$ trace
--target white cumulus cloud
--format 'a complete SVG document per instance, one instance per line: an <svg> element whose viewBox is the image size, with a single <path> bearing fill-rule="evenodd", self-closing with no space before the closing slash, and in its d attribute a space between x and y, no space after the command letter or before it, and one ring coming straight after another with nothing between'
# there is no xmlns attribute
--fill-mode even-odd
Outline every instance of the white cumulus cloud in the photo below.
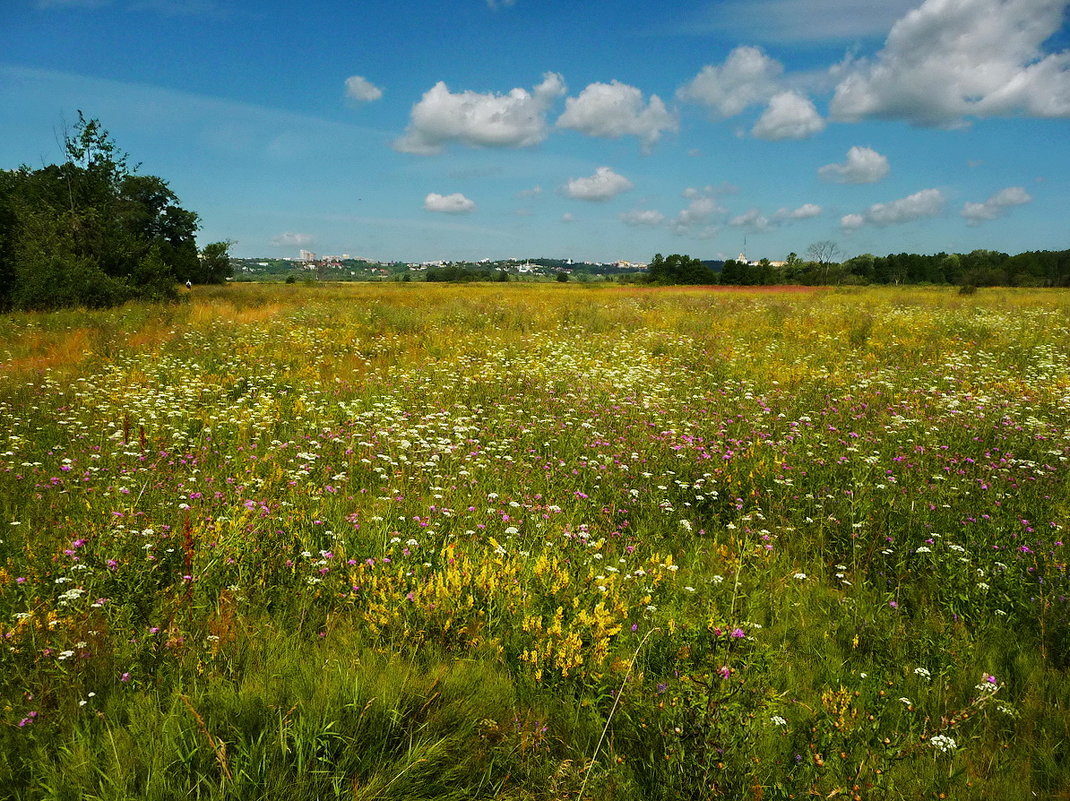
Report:
<svg viewBox="0 0 1070 801"><path fill-rule="evenodd" d="M734 49L721 66L707 65L689 82L677 90L678 100L700 104L708 108L715 116L723 118L735 116L750 106L765 103L779 91L779 79L783 71L783 66L758 48L750 46L741 46Z"/></svg>
<svg viewBox="0 0 1070 801"><path fill-rule="evenodd" d="M841 227L847 230L857 229L866 224L870 224L881 227L906 223L925 218L935 217L942 212L945 204L945 197L940 189L931 188L922 190L909 196L887 203L878 203L871 206L862 214L848 214L841 218Z"/></svg>
<svg viewBox="0 0 1070 801"><path fill-rule="evenodd" d="M960 214L973 226L983 221L991 220L1003 215L1008 208L1029 203L1033 199L1023 187L1017 186L1002 189L982 203L966 202Z"/></svg>
<svg viewBox="0 0 1070 801"><path fill-rule="evenodd" d="M811 203L806 203L794 209L783 208L777 211L774 215L776 219L789 220L800 220L813 218L821 215L823 210L821 206Z"/></svg>
<svg viewBox="0 0 1070 801"><path fill-rule="evenodd" d="M604 166L598 168L592 176L582 178L570 179L562 189L565 195L571 198L592 201L606 201L633 187L632 182L609 167Z"/></svg>
<svg viewBox="0 0 1070 801"><path fill-rule="evenodd" d="M383 95L383 90L373 84L365 78L357 74L346 79L346 96L350 99L359 102L368 102L379 100Z"/></svg>
<svg viewBox="0 0 1070 801"><path fill-rule="evenodd" d="M546 73L541 83L531 91L516 87L507 94L464 92L452 93L444 82L438 82L414 105L406 131L393 145L399 151L425 155L439 153L448 142L456 141L475 147L503 147L516 148L536 145L546 138L548 131L546 116L554 101L567 91L562 77L555 73Z"/></svg>
<svg viewBox="0 0 1070 801"><path fill-rule="evenodd" d="M645 102L641 91L637 88L615 80L610 83L591 83L576 97L571 97L566 100L565 110L556 123L558 127L577 130L590 136L612 138L633 135L639 139L645 149L649 150L660 138L664 131L676 131L678 127L677 119L657 95L651 95L649 101Z"/></svg>
<svg viewBox="0 0 1070 801"><path fill-rule="evenodd" d="M751 130L752 135L758 138L774 141L788 139L804 139L825 129L825 121L821 118L814 105L808 98L794 91L786 91L776 94L771 98L768 106Z"/></svg>
<svg viewBox="0 0 1070 801"><path fill-rule="evenodd" d="M430 193L425 197L424 206L425 211L455 214L469 213L475 210L476 204L470 199L460 193L454 193L447 195L442 195L435 193Z"/></svg>
<svg viewBox="0 0 1070 801"><path fill-rule="evenodd" d="M665 215L658 211L654 210L635 210L620 214L620 218L626 225L633 226L647 226L654 227L659 226L666 220Z"/></svg>
<svg viewBox="0 0 1070 801"><path fill-rule="evenodd" d="M823 166L817 172L822 179L832 182L856 184L877 182L886 177L890 169L887 157L868 147L853 146L848 151L846 161L841 164L834 163Z"/></svg>
<svg viewBox="0 0 1070 801"><path fill-rule="evenodd" d="M881 51L874 58L856 63L836 88L830 109L834 120L855 121L869 117L904 119L918 125L952 127L964 124L966 117L1015 116L1070 117L1070 51L1046 53L1044 43L1061 29L1067 0L927 0L894 24Z"/></svg>
<svg viewBox="0 0 1070 801"><path fill-rule="evenodd" d="M313 244L314 238L311 234L292 232L286 232L272 238L271 241L272 246L279 247L305 247Z"/></svg>

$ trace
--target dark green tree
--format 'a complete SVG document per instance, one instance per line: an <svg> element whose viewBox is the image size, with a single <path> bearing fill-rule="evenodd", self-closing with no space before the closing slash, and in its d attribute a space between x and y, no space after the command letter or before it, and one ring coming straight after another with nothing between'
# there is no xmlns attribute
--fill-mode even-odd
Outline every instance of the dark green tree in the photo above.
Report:
<svg viewBox="0 0 1070 801"><path fill-rule="evenodd" d="M716 283L715 275L711 269L699 259L677 253L664 258L660 253L655 255L649 264L647 277L649 282L662 285L673 284L711 284Z"/></svg>
<svg viewBox="0 0 1070 801"><path fill-rule="evenodd" d="M200 223L196 214L180 207L177 197L162 178L135 174L126 154L119 149L97 119L86 119L80 111L77 126L64 137L64 162L33 170L25 166L9 171L0 171L0 307L46 309L77 305L96 307L114 305L134 298L161 299L175 297L175 280L190 280L203 270L194 239Z"/></svg>
<svg viewBox="0 0 1070 801"><path fill-rule="evenodd" d="M199 255L197 280L193 281L197 283L218 284L233 276L233 270L230 259L229 250L232 244L230 241L221 241L208 244L201 251Z"/></svg>

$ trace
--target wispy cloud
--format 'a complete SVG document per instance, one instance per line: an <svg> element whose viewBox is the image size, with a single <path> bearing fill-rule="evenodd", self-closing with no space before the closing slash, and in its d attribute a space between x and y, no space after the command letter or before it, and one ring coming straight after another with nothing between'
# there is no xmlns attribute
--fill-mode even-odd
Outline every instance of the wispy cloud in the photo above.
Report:
<svg viewBox="0 0 1070 801"><path fill-rule="evenodd" d="M781 208L774 215L776 219L789 220L801 220L814 218L820 216L823 212L822 206L811 203L806 203L794 209Z"/></svg>
<svg viewBox="0 0 1070 801"><path fill-rule="evenodd" d="M922 190L909 196L886 203L878 203L871 206L863 213L848 214L841 218L841 227L845 230L853 230L868 224L880 227L898 225L939 215L943 210L945 203L945 196L941 190L934 188Z"/></svg>
<svg viewBox="0 0 1070 801"><path fill-rule="evenodd" d="M677 32L701 35L724 33L749 41L785 43L854 41L883 36L900 17L917 4L917 0L883 0L879 4L867 0L750 0L721 0L708 4L690 18Z"/></svg>
<svg viewBox="0 0 1070 801"><path fill-rule="evenodd" d="M960 213L970 225L974 225L1003 216L1009 208L1030 203L1034 199L1023 187L1015 186L1002 189L982 203L967 202Z"/></svg>
<svg viewBox="0 0 1070 801"><path fill-rule="evenodd" d="M297 247L304 248L314 244L314 238L311 234L294 232L286 232L271 238L271 245L275 247Z"/></svg>
<svg viewBox="0 0 1070 801"><path fill-rule="evenodd" d="M658 211L654 210L635 210L619 214L619 219L628 226L642 226L655 227L659 226L665 222L665 215Z"/></svg>
<svg viewBox="0 0 1070 801"><path fill-rule="evenodd" d="M699 239L708 239L714 237L720 229L719 222L723 220L727 210L718 201L716 196L721 193L711 185L703 188L690 187L684 190L683 197L689 201L687 206L679 211L669 223L670 228L676 235Z"/></svg>

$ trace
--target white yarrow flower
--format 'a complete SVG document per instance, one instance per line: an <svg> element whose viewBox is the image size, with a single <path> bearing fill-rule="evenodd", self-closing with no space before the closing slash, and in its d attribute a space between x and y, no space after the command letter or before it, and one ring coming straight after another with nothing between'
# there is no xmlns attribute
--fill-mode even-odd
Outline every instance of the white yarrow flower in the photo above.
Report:
<svg viewBox="0 0 1070 801"><path fill-rule="evenodd" d="M930 739L930 744L942 753L947 753L954 750L957 746L956 741L952 738L941 734L937 734Z"/></svg>

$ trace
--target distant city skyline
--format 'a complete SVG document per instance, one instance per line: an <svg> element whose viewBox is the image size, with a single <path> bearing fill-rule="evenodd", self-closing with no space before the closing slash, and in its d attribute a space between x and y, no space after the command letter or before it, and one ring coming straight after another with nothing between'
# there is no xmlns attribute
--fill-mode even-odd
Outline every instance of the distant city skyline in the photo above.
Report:
<svg viewBox="0 0 1070 801"><path fill-rule="evenodd" d="M742 252L776 261L821 240L836 241L845 258L861 253L1058 250L1070 247L1070 40L1066 0L889 0L877 7L864 0L673 0L658 5L624 0L429 0L418 5L332 0L299 6L275 0L9 0L0 14L0 170L59 161L62 129L82 112L98 119L144 173L159 175L202 220L201 243L231 238L236 257L299 257L302 251L411 262L545 257L646 262L657 252L726 260Z"/></svg>

